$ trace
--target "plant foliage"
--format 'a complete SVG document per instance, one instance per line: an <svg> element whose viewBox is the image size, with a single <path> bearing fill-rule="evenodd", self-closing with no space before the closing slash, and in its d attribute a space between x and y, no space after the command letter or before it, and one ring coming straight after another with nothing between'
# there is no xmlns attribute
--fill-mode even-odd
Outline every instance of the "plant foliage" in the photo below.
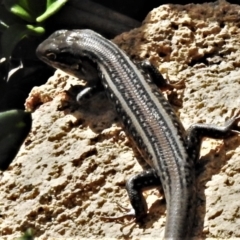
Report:
<svg viewBox="0 0 240 240"><path fill-rule="evenodd" d="M5 170L6 170L16 155L19 149L29 132L31 128L32 122L31 114L22 110L9 110L11 111L0 112L0 170L4 171Z"/></svg>
<svg viewBox="0 0 240 240"><path fill-rule="evenodd" d="M42 36L45 32L45 28L44 24L45 20L57 12L68 0L2 0L2 2L0 5L0 23L1 43L2 57L9 58L14 48L19 41L23 38L27 36Z"/></svg>

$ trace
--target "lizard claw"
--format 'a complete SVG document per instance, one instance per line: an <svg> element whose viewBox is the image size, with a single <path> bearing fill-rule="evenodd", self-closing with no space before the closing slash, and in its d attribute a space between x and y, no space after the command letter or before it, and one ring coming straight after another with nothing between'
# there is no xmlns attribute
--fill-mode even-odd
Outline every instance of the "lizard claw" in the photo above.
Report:
<svg viewBox="0 0 240 240"><path fill-rule="evenodd" d="M231 129L231 132L235 133L240 134L240 126L238 126L238 124L240 120L240 115L238 116L236 116L230 120L230 125L231 125L236 128Z"/></svg>
<svg viewBox="0 0 240 240"><path fill-rule="evenodd" d="M166 87L169 89L175 89L173 88L178 89L183 89L185 86L185 82L186 81L182 80L177 81L179 82L173 83L168 82Z"/></svg>
<svg viewBox="0 0 240 240"><path fill-rule="evenodd" d="M128 212L122 215L114 217L101 216L100 218L103 220L113 221L118 220L120 220L131 217L134 219L128 223L126 224L128 225L134 222L135 222L135 210L131 208L131 209L124 207L118 203L117 202L118 207L126 211L127 209L128 211Z"/></svg>

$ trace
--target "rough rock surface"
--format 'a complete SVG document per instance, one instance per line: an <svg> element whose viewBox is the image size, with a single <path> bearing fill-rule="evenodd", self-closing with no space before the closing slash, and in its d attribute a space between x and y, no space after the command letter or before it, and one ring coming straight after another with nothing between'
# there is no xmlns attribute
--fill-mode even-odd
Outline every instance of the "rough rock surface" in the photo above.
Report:
<svg viewBox="0 0 240 240"><path fill-rule="evenodd" d="M135 224L125 225L120 222L107 222L100 218L104 216L117 216L122 213L116 203L129 206L127 194L124 188L125 181L134 174L141 171L143 161L138 154L134 154L133 150L123 131L112 106L102 93L97 96L84 106L73 112L68 109L60 110L68 96L63 90L69 89L71 84L78 85L82 82L59 71L58 71L44 86L34 88L25 104L27 108L33 110L33 128L16 158L7 171L3 173L0 183L1 198L0 207L0 235L2 239L12 239L31 226L35 231L35 235L41 239L81 239L85 238L100 239L144 239L161 238L164 232L166 208L165 204L157 190L147 191L146 196L150 212L142 227ZM172 81L184 80L186 87L180 90L168 91L166 95L173 105L186 128L193 123L210 123L222 125L228 119L239 113L240 101L240 40L239 17L240 7L223 1L199 5L165 5L155 9L149 13L141 27L118 36L114 41L132 57L139 60L147 58L156 65L164 76ZM201 156L197 170L197 210L193 233L196 238L217 238L226 239L240 237L240 146L240 136L236 135L226 140L205 140L202 147Z"/></svg>

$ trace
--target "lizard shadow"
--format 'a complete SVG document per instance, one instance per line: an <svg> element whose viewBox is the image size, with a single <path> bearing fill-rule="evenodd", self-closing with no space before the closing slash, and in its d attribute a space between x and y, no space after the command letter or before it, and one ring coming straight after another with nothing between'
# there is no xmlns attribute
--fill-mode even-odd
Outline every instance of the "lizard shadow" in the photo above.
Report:
<svg viewBox="0 0 240 240"><path fill-rule="evenodd" d="M63 110L65 115L69 114L75 117L76 121L72 127L79 127L83 128L88 126L93 132L101 135L101 132L105 129L110 127L113 123L120 124L112 104L108 99L105 92L103 91L96 93L92 96L83 100L80 104L75 101L79 89L83 89L84 87L80 85L72 86L66 92L67 97L63 100L64 104L59 108L60 111Z"/></svg>
<svg viewBox="0 0 240 240"><path fill-rule="evenodd" d="M207 236L207 231L204 231L204 219L206 215L207 211L206 196L205 190L207 189L207 183L211 180L213 176L219 174L221 170L227 163L229 159L233 155L227 153L235 150L240 144L240 135L235 134L226 139L222 142L221 146L218 145L215 149L211 149L206 155L200 157L200 158L196 164L195 170L196 172L196 189L197 193L196 200L197 198L195 219L193 229L194 236L201 236L201 239L205 239ZM211 192L214 194L214 191ZM213 216L211 219L215 217Z"/></svg>

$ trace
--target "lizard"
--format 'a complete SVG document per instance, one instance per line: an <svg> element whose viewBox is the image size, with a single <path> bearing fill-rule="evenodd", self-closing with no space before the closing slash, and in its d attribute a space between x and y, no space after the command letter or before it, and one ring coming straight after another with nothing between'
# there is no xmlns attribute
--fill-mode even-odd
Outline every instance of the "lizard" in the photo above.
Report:
<svg viewBox="0 0 240 240"><path fill-rule="evenodd" d="M226 122L224 126L219 126L203 124L193 124L186 131L169 103L159 88L165 88L170 86L154 66L147 61L137 64L130 59L125 52L112 42L92 30L85 29L83 30L59 30L51 35L39 45L36 52L38 57L51 66L64 71L87 82L85 89L78 94L76 100L80 103L85 95L95 91L100 85L104 88L110 100L113 104L127 134L151 168L132 177L126 182L126 187L136 220L140 221L147 212L147 205L142 193L143 190L162 186L166 199L167 213L164 239L187 239L191 237L196 205L195 166L198 159L203 137L207 137L219 139L228 137L235 130L239 117L233 118Z"/></svg>

